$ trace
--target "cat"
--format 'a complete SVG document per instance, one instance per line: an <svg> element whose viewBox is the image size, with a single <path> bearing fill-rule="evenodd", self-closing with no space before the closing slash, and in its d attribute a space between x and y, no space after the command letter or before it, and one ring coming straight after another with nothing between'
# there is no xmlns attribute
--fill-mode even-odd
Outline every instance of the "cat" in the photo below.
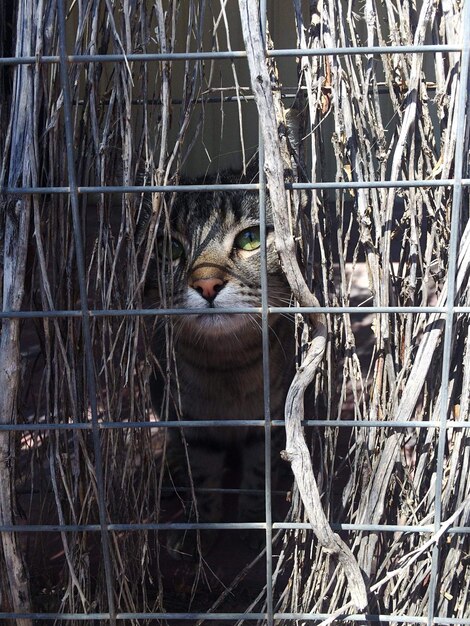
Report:
<svg viewBox="0 0 470 626"><path fill-rule="evenodd" d="M171 397L169 419L198 420L264 420L263 383L263 356L261 316L257 313L223 314L211 313L220 308L261 307L261 251L258 192L241 190L175 193L166 222L162 216L162 227L157 238L156 275L162 277L163 286L157 305L165 307L200 310L200 314L192 314L168 317L161 321L155 338L154 351L159 365L151 384L153 403L157 412L163 416L169 393ZM197 496L198 520L204 522L220 521L223 516L223 498L217 491L223 484L223 477L231 460L238 470L240 493L238 505L238 521L264 521L264 496L258 492L264 489L264 427L209 426L184 428L184 445L179 447L179 454L171 453L172 448L178 448L173 436L169 446L172 484L187 484L188 458L195 489L204 490ZM283 419L285 397L295 370L295 334L292 316L271 313L268 317L269 334L270 410L272 419ZM269 306L288 306L291 292L281 269L274 243L271 205L268 195L266 210L266 249L268 300ZM230 174L218 175L217 183L232 183L241 180ZM189 552L193 549L174 543L172 550ZM249 493L258 490L257 496Z"/></svg>

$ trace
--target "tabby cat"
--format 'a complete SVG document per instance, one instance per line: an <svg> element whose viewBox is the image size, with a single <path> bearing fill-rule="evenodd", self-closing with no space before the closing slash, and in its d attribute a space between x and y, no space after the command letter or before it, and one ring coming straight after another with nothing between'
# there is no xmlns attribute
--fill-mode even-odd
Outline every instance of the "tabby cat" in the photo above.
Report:
<svg viewBox="0 0 470 626"><path fill-rule="evenodd" d="M259 200L257 191L229 191L200 191L176 194L166 225L157 240L159 272L165 282L159 305L168 307L198 309L200 314L175 316L162 322L155 341L155 352L160 366L152 385L153 403L162 416L170 392L170 419L203 420L264 420L261 316L257 314L204 314L211 309L257 307L261 305ZM184 428L185 450L173 465L172 483L178 485L184 481L188 459L197 496L199 521L220 521L223 517L223 500L217 489L221 487L230 459L238 470L241 493L238 504L238 521L264 521L264 498L262 494L251 495L245 491L264 489L264 429L260 427L213 427ZM292 318L278 314L269 315L270 404L272 419L282 419L286 394L293 376L295 344ZM292 295L281 269L275 246L270 203L267 199L267 248L268 304L274 306L287 306ZM216 182L237 182L231 175L223 175Z"/></svg>

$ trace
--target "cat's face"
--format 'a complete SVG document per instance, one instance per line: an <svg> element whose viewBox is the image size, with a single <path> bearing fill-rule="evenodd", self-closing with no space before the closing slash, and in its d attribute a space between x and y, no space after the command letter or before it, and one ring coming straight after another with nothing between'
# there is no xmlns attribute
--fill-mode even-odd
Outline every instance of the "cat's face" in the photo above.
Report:
<svg viewBox="0 0 470 626"><path fill-rule="evenodd" d="M225 192L192 192L178 195L172 207L170 217L170 231L158 238L159 260L164 273L166 307L199 309L203 312L210 309L254 307L261 307L261 254L258 193L245 191ZM259 330L259 320L256 316L247 314L201 315L178 317L178 323L202 335L213 336ZM290 292L281 270L275 246L268 202L267 213L267 251L268 301L270 305L286 306L290 299Z"/></svg>

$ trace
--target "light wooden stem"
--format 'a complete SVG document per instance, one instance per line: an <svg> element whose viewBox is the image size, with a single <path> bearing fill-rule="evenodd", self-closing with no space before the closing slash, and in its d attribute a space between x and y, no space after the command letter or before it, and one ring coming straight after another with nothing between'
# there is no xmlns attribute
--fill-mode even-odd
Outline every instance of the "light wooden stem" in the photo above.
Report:
<svg viewBox="0 0 470 626"><path fill-rule="evenodd" d="M290 209L285 188L285 171L290 163L285 131L285 121L280 99L275 97L272 87L272 81L277 82L274 73L269 71L265 55L265 48L260 26L259 3L252 0L239 0L239 5L244 41L248 59L252 88L258 110L260 126L264 144L266 178L272 207L276 247L279 254L283 270L289 282L294 296L301 306L318 306L318 301L307 285L298 264L294 239L290 231L288 218ZM356 560L351 551L330 526L323 510L302 425L304 414L304 393L313 379L324 353L327 335L324 314L311 315L315 332L309 349L293 380L287 397L285 411L286 433L286 450L283 457L290 462L312 529L323 548L334 555L342 566L348 581L352 601L359 611L367 606L367 594L364 580Z"/></svg>

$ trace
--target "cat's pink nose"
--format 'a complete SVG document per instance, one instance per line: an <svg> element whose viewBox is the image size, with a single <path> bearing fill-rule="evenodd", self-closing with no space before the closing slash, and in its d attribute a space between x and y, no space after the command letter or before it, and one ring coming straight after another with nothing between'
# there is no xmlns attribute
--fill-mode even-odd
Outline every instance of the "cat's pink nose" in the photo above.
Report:
<svg viewBox="0 0 470 626"><path fill-rule="evenodd" d="M212 302L223 288L225 284L223 280L219 278L202 278L192 282L191 286L204 298L210 302Z"/></svg>

